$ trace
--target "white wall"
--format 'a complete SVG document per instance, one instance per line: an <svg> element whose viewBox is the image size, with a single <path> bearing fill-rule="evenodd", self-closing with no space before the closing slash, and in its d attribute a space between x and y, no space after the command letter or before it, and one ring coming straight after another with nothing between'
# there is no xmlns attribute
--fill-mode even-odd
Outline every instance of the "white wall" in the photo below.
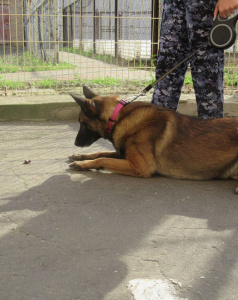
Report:
<svg viewBox="0 0 238 300"><path fill-rule="evenodd" d="M119 40L118 45L118 55L123 58L128 59L150 59L151 57L151 41L149 40L140 40L138 41L134 40L128 41L130 40ZM114 41L106 40L96 40L96 53L99 54L106 54L114 56L115 54L115 43ZM88 51L93 50L93 41L91 40L84 40L81 42L83 49L81 50ZM76 39L76 40L73 41L73 47L77 49L79 49L80 45L80 41Z"/></svg>

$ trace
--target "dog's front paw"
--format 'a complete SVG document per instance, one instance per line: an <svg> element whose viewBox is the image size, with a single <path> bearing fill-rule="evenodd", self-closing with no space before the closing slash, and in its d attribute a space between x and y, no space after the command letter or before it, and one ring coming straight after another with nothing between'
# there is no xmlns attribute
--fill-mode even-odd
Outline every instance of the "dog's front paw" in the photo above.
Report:
<svg viewBox="0 0 238 300"><path fill-rule="evenodd" d="M79 161L84 160L84 156L81 154L74 154L74 155L67 157L70 159L68 160L72 162L75 161Z"/></svg>
<svg viewBox="0 0 238 300"><path fill-rule="evenodd" d="M83 165L81 162L74 162L70 164L69 165L70 169L77 171L81 171L84 170Z"/></svg>
<svg viewBox="0 0 238 300"><path fill-rule="evenodd" d="M69 165L70 169L77 171L86 171L92 169L90 168L95 168L91 166L90 161L83 161L81 162L74 162L70 164Z"/></svg>
<svg viewBox="0 0 238 300"><path fill-rule="evenodd" d="M71 156L68 156L68 158L70 162L74 161L74 157L73 159L74 155Z"/></svg>

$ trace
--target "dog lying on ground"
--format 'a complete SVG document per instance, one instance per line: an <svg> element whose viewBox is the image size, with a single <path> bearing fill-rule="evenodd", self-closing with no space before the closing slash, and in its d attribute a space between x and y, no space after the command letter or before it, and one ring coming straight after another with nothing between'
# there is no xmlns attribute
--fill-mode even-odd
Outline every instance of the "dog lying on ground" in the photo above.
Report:
<svg viewBox="0 0 238 300"><path fill-rule="evenodd" d="M115 152L101 152L89 154L76 154L69 157L72 162L69 168L76 170L104 169L121 174L148 178L156 174L180 179L201 180L208 180L218 178L238 178L238 118L230 118L202 120L180 114L172 110L164 109L158 106L144 102L136 102L126 103L120 100L120 96L108 96L104 97L96 94L85 86L83 90L86 99L74 94L70 94L82 109L79 115L80 129L75 141L75 145L81 147L89 146L100 138L108 139L115 147Z"/></svg>

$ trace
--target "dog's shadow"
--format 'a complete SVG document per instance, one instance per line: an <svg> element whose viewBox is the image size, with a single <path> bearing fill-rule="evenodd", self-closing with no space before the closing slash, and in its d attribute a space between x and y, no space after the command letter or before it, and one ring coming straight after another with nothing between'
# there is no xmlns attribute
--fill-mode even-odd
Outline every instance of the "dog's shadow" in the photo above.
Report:
<svg viewBox="0 0 238 300"><path fill-rule="evenodd" d="M193 251L196 256L195 248L205 254L210 252L205 247L217 248L216 255L206 260L207 268L214 271L206 274L206 283L201 281L193 284L193 292L209 293L211 285L213 293L219 293L222 284L231 273L233 264L236 260L236 254L232 250L238 248L238 234L236 225L238 206L238 200L233 191L236 185L235 181L213 181L205 182L187 181L162 178L141 179L99 172L70 173L64 175L51 177L42 184L34 187L18 196L7 200L6 204L0 206L6 222L6 229L1 238L1 255L4 259L2 270L6 286L11 286L12 300L17 294L26 295L28 299L80 299L85 300L104 299L121 284L126 289L126 284L131 279L143 276L150 278L151 274L156 274L155 269L151 270L143 269L143 261L160 261L160 271L169 278L174 278L186 284L190 275L201 271L199 263L194 262ZM133 275L130 263L133 258L137 267L142 266L140 270L136 269ZM184 269L185 264L193 264L194 270L188 274ZM205 239L213 236L213 244ZM211 294L209 299L216 299L215 294ZM224 247L219 249L221 240ZM114 299L115 295L107 298Z"/></svg>

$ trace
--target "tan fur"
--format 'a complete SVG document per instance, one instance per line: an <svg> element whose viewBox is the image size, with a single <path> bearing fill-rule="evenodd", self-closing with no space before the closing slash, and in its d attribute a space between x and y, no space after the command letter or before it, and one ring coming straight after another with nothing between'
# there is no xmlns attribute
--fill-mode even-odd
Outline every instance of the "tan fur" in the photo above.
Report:
<svg viewBox="0 0 238 300"><path fill-rule="evenodd" d="M180 114L170 110L166 110L154 105L142 102L134 102L127 105L119 112L111 136L106 131L108 120L117 104L120 98L117 96L112 96L102 97L93 93L92 99L93 103L88 103L94 113L93 118L89 118L83 110L80 114L79 121L87 123L90 129L99 133L101 137L108 139L112 142L115 148L116 152L102 152L94 154L81 154L70 156L71 161L76 161L69 165L73 169L77 170L104 169L121 174L142 177L150 177L155 174L182 179L205 180L216 178L236 178L238 171L238 118L230 118L207 120L200 120ZM74 99L78 96L73 95Z"/></svg>

